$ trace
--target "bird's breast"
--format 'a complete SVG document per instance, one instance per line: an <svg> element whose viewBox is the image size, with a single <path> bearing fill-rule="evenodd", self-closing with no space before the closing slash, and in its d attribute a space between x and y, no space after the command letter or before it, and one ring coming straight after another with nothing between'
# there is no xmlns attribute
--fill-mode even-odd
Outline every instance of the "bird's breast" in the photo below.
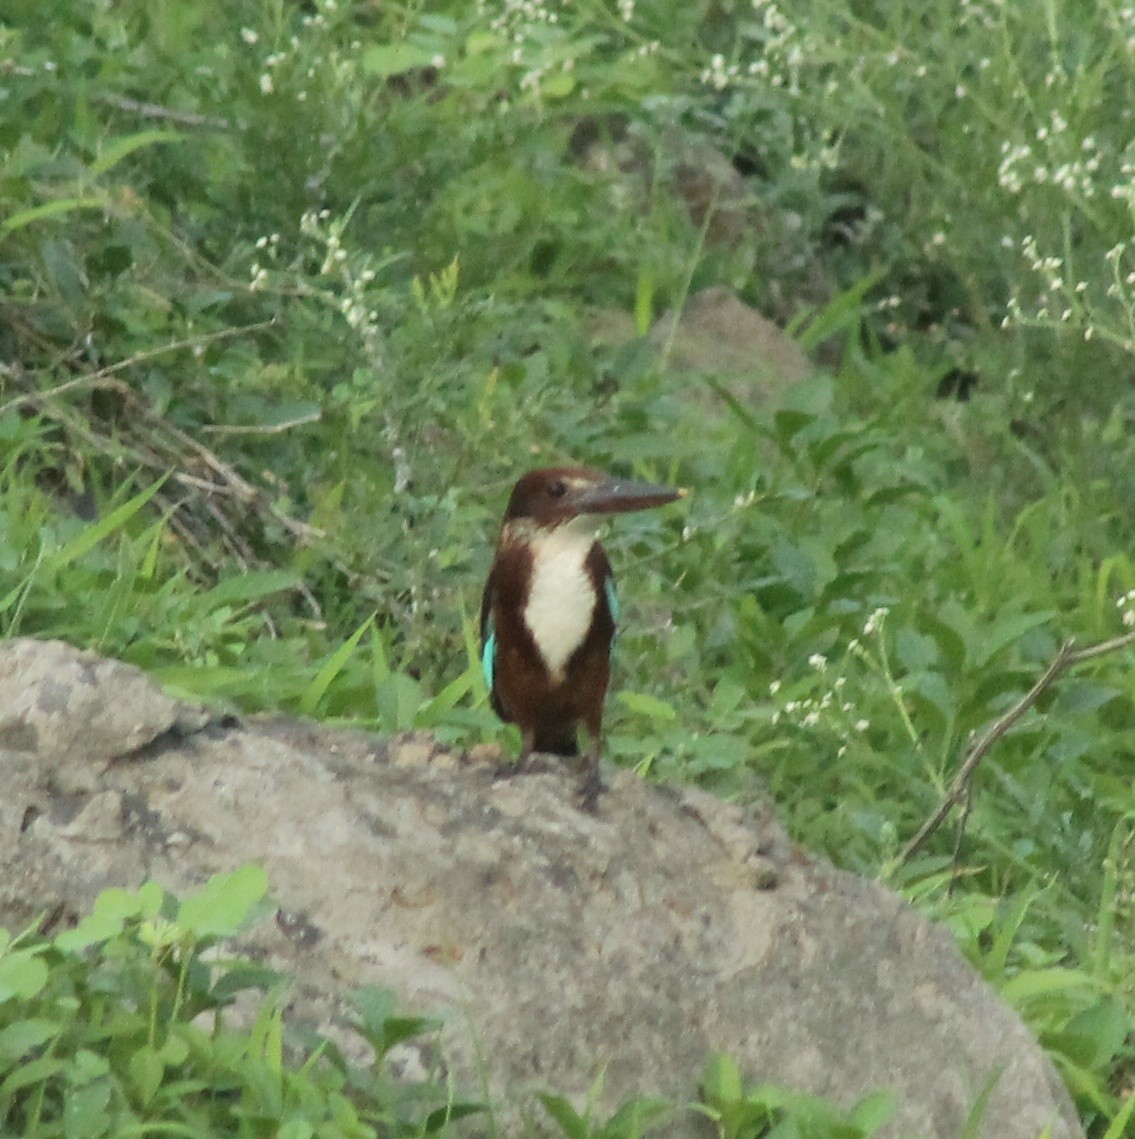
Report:
<svg viewBox="0 0 1135 1139"><path fill-rule="evenodd" d="M562 680L566 664L585 639L590 628L597 600L595 585L585 563L594 541L594 532L582 533L566 526L547 535L541 535L532 543L532 574L524 612L524 620L551 678L557 682Z"/></svg>

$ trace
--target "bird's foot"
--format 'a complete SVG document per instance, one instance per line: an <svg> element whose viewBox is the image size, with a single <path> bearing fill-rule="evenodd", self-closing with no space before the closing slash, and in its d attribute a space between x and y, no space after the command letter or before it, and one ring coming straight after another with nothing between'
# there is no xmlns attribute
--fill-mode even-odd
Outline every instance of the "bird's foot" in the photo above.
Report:
<svg viewBox="0 0 1135 1139"><path fill-rule="evenodd" d="M589 814L596 814L599 796L606 788L601 779L598 757L594 757L589 764L577 792L577 802L582 811Z"/></svg>
<svg viewBox="0 0 1135 1139"><path fill-rule="evenodd" d="M504 779L523 774L547 773L555 769L553 758L537 752L524 752L515 761L505 760L495 766L493 779Z"/></svg>

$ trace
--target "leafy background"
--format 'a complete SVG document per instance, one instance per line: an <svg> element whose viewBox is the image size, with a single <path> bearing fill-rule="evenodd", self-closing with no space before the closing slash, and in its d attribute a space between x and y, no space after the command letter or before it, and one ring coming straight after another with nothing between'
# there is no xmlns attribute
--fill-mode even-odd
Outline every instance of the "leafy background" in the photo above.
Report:
<svg viewBox="0 0 1135 1139"><path fill-rule="evenodd" d="M938 801L973 736L1024 694L1067 637L1086 645L1121 634L1132 607L1135 142L1135 8L1109 0L1052 0L1044 5L837 2L376 4L364 2L9 0L0 9L0 615L5 635L54 636L138 663L178 691L250 709L282 709L391 730L421 726L460 746L508 738L489 712L476 663L473 620L501 505L518 471L567 458L691 487L691 505L622 519L609 538L626 610L609 718L608 758L658 779L692 780L739 799L772 795L796 838L861 874L880 875L951 929L976 966L1024 1016L1062 1069L1092 1135L1124 1134L1131 1102L1135 934L1135 714L1130 653L1106 654L1068 674L997 746L978 771L962 841L948 828L908 864L896 855ZM708 285L727 286L789 328L820 364L814 377L770 396L714 372L681 370L647 333Z"/></svg>

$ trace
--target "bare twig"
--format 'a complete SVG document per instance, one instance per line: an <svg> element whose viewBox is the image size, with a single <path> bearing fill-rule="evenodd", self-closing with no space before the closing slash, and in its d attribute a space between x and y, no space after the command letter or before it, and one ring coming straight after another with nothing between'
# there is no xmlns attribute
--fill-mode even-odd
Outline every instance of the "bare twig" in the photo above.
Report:
<svg viewBox="0 0 1135 1139"><path fill-rule="evenodd" d="M51 388L26 392L0 406L0 416L19 407L44 401L77 390L112 390L129 400L138 401L137 392L126 383L108 378L140 363L188 348L195 349L210 343L270 327L275 322L270 319L246 325L173 341L155 348L139 352L115 363Z"/></svg>
<svg viewBox="0 0 1135 1139"><path fill-rule="evenodd" d="M268 435L284 433L296 427L319 421L322 417L322 412L316 411L281 423L268 425L244 425L206 424L201 429L203 433L228 436L243 435Z"/></svg>
<svg viewBox="0 0 1135 1139"><path fill-rule="evenodd" d="M958 863L967 825L972 807L973 797L973 791L972 782L967 783L962 796L961 812L957 827L951 860L951 864L956 867ZM948 895L952 896L955 886L958 881L958 876L955 872L951 876L947 890Z"/></svg>
<svg viewBox="0 0 1135 1139"><path fill-rule="evenodd" d="M92 94L91 100L140 117L165 121L193 127L205 127L224 130L232 130L232 123L223 118L174 109L148 102L139 101L125 96L105 92ZM12 58L0 59L0 73L29 78L42 74L43 70L16 63Z"/></svg>
<svg viewBox="0 0 1135 1139"><path fill-rule="evenodd" d="M232 124L223 118L174 109L148 102L144 102L111 93L100 93L93 96L93 100L139 117L164 121L192 127L206 127L221 130L231 130Z"/></svg>
<svg viewBox="0 0 1135 1139"><path fill-rule="evenodd" d="M941 825L954 806L966 796L972 774L977 766L993 747L1067 670L1077 665L1128 646L1135 643L1135 631L1077 650L1073 640L1066 641L1045 671L1028 692L988 728L982 737L973 744L935 811L930 815L899 855L898 865L905 864L916 854Z"/></svg>
<svg viewBox="0 0 1135 1139"><path fill-rule="evenodd" d="M196 349L214 342L262 330L272 326L275 322L274 317L265 320L173 341L155 348L142 351L115 363L104 367L90 374L92 379L99 379L127 369L139 363L186 348Z"/></svg>
<svg viewBox="0 0 1135 1139"><path fill-rule="evenodd" d="M8 401L0 406L0 417L22 406L33 404L78 390L99 391L111 390L128 397L133 397L136 393L123 381L92 375L85 375L58 385L52 388L27 392Z"/></svg>

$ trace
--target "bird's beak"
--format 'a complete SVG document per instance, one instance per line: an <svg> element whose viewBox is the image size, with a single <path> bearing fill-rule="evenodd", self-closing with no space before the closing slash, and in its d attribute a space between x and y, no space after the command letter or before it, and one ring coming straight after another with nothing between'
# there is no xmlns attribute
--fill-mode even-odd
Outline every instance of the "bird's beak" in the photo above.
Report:
<svg viewBox="0 0 1135 1139"><path fill-rule="evenodd" d="M627 512L664 505L687 496L686 488L674 488L621 478L608 478L581 491L573 504L580 513L602 514Z"/></svg>

